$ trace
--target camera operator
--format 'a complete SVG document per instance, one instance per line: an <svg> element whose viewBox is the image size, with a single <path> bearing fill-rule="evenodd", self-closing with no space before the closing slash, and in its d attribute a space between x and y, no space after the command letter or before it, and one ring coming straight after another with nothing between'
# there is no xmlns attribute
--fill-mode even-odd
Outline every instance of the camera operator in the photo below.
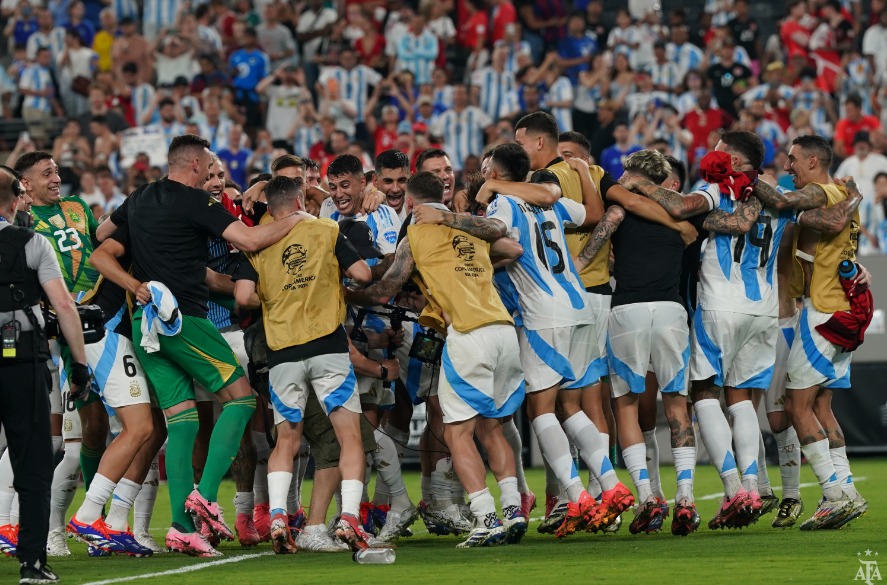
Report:
<svg viewBox="0 0 887 585"><path fill-rule="evenodd" d="M46 367L49 351L39 304L44 293L57 313L60 327L72 354L71 380L72 390L85 386L89 382L80 318L66 286L53 248L45 238L35 236L34 232L13 225L21 191L21 184L7 168L0 170L0 331L2 335L2 356L0 360L0 421L6 432L15 477L14 486L20 501L20 525L17 555L21 564L21 583L55 583L59 579L46 565L46 548L51 480L54 468L49 418L49 373Z"/></svg>

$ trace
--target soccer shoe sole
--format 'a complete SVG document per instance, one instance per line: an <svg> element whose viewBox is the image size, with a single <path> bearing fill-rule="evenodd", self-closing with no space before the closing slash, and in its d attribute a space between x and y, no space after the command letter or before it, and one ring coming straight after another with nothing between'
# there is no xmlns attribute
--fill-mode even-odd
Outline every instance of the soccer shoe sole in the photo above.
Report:
<svg viewBox="0 0 887 585"><path fill-rule="evenodd" d="M224 554L212 548L210 551L202 551L192 548L188 542L175 539L167 538L165 542L166 546L168 552L176 552L190 556L203 558L220 557Z"/></svg>
<svg viewBox="0 0 887 585"><path fill-rule="evenodd" d="M235 535L228 526L213 515L200 500L190 496L186 499L185 506L186 510L198 516L202 521L207 523L209 526L219 537L229 541L234 541Z"/></svg>

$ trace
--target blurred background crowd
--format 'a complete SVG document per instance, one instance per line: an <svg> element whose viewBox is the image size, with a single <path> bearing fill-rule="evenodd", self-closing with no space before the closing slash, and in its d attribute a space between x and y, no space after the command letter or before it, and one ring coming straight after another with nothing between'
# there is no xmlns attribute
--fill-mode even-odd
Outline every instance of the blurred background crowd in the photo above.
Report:
<svg viewBox="0 0 887 585"><path fill-rule="evenodd" d="M817 134L833 139L838 176L853 175L865 194L859 247L862 255L887 252L887 141L882 128L887 119L887 9L885 0L705 0L627 0L492 0L300 0L1 0L0 7L6 41L5 67L0 72L0 145L11 158L36 147L52 150L62 173L63 193L81 193L99 215L112 210L135 188L162 175L167 142L186 131L206 137L227 168L228 178L242 186L285 151L313 160L323 172L334 156L347 152L361 157L370 171L373 154L396 147L415 160L425 148L440 147L449 154L458 178L479 167L479 156L492 146L513 140L513 122L527 113L544 109L554 115L562 131L577 131L589 138L593 160L617 177L627 154L651 146L687 162L694 178L697 160L717 143L719 131L732 128L757 132L767 147L765 170L790 189L792 181L783 169L787 146L796 135Z"/></svg>

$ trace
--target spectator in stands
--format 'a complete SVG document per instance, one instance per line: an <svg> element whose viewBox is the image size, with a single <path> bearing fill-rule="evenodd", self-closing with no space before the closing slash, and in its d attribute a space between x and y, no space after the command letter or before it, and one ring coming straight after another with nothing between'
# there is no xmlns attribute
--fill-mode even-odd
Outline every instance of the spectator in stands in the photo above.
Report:
<svg viewBox="0 0 887 585"><path fill-rule="evenodd" d="M682 79L681 70L678 65L668 59L667 56L666 44L664 40L657 40L654 44L654 63L650 66L650 70L653 86L657 91L673 93L680 84Z"/></svg>
<svg viewBox="0 0 887 585"><path fill-rule="evenodd" d="M334 24L339 19L336 10L325 6L323 0L308 0L306 7L299 16L296 32L296 36L302 52L302 61L306 76L307 85L311 87L317 81L319 73L317 62L318 50L323 41L323 37L330 33Z"/></svg>
<svg viewBox="0 0 887 585"><path fill-rule="evenodd" d="M391 88L390 82L382 83L383 78L378 72L364 65L358 64L356 51L349 49L341 53L339 66L326 68L322 74L316 87L319 94L323 97L330 79L336 79L336 85L344 99L354 101L356 112L355 118L356 128L356 137L364 139L370 136L366 127L366 118L370 113L368 109L369 95L369 88L374 85L374 90L381 94L383 90L390 92Z"/></svg>
<svg viewBox="0 0 887 585"><path fill-rule="evenodd" d="M59 136L54 139L52 152L54 159L58 165L62 184L68 186L77 185L79 178L86 168L92 166L91 148L86 138L81 135L79 123L74 119L69 118L65 123Z"/></svg>
<svg viewBox="0 0 887 585"><path fill-rule="evenodd" d="M93 84L89 90L89 111L81 115L77 118L81 126L81 132L89 141L92 146L94 143L94 136L90 130L90 124L94 116L104 116L109 129L114 133L119 133L129 128L129 125L123 117L118 113L109 109L108 104L109 97L108 92L103 85Z"/></svg>
<svg viewBox="0 0 887 585"><path fill-rule="evenodd" d="M96 204L101 204L104 199L97 185L95 174L91 169L86 169L79 178L79 191L77 194L91 207Z"/></svg>
<svg viewBox="0 0 887 585"><path fill-rule="evenodd" d="M103 213L107 214L112 212L124 202L126 198L120 190L110 168L106 166L98 166L96 169L96 180L98 187L103 199L100 203L103 208Z"/></svg>
<svg viewBox="0 0 887 585"><path fill-rule="evenodd" d="M792 59L798 57L805 59L808 57L810 37L810 22L808 18L806 0L791 0L788 7L789 11L780 28L779 34L787 58Z"/></svg>
<svg viewBox="0 0 887 585"><path fill-rule="evenodd" d="M215 153L229 147L229 140L233 123L227 116L223 116L221 106L218 99L212 98L205 101L203 110L204 118L199 124L200 135L206 138L210 143L210 150Z"/></svg>
<svg viewBox="0 0 887 585"><path fill-rule="evenodd" d="M684 116L683 127L690 131L693 136L693 140L688 157L688 162L692 165L707 152L709 136L714 132L718 132L729 127L735 119L722 109L712 106L710 93L703 92L698 95L697 105Z"/></svg>
<svg viewBox="0 0 887 585"><path fill-rule="evenodd" d="M213 24L215 15L208 4L199 4L195 10L195 16L197 23L197 44L200 51L212 52L218 54L223 50L224 46L221 35Z"/></svg>
<svg viewBox="0 0 887 585"><path fill-rule="evenodd" d="M516 5L525 34L525 38L533 48L534 61L538 61L545 52L552 50L556 50L559 43L565 36L568 17L567 6L565 0L520 0Z"/></svg>
<svg viewBox="0 0 887 585"><path fill-rule="evenodd" d="M706 58L704 52L697 46L689 42L689 29L685 26L676 26L671 29L671 41L666 46L666 52L668 59L677 65L680 71L681 76L684 77L692 71L698 71L706 66Z"/></svg>
<svg viewBox="0 0 887 585"><path fill-rule="evenodd" d="M302 69L292 64L286 64L276 68L274 72L264 78L257 86L257 92L267 98L267 112L265 126L271 135L273 141L285 144L290 136L292 121L298 117L300 104L312 99L310 91L304 86L304 73Z"/></svg>
<svg viewBox="0 0 887 585"><path fill-rule="evenodd" d="M94 136L93 151L93 166L98 167L103 166L116 165L120 147L120 138L109 129L106 116L102 115L96 115L92 117L90 124L90 132Z"/></svg>
<svg viewBox="0 0 887 585"><path fill-rule="evenodd" d="M732 39L724 39L718 53L720 61L709 67L706 75L712 83L712 92L720 108L734 118L738 116L736 98L746 91L753 76L752 71L746 66L735 61L735 46Z"/></svg>
<svg viewBox="0 0 887 585"><path fill-rule="evenodd" d="M490 32L490 44L494 45L498 42L505 39L507 26L517 22L517 12L515 7L511 0L490 0L491 13Z"/></svg>
<svg viewBox="0 0 887 585"><path fill-rule="evenodd" d="M244 138L243 129L239 124L232 124L229 131L228 143L227 147L216 151L217 156L224 164L227 171L227 177L239 185L243 185L247 183L247 175L248 163L252 158L253 154L252 150L241 146L242 142Z"/></svg>
<svg viewBox="0 0 887 585"><path fill-rule="evenodd" d="M262 123L259 105L259 97L256 89L260 81L270 73L270 62L267 54L260 50L258 46L256 29L246 28L243 33L241 40L241 48L233 52L229 59L229 68L233 75L234 100L237 105L246 109L248 127L255 127Z"/></svg>
<svg viewBox="0 0 887 585"><path fill-rule="evenodd" d="M27 58L32 61L36 60L38 48L48 48L51 53L51 62L55 63L59 55L64 49L66 41L66 36L65 29L59 26L55 26L52 13L45 9L38 9L37 16L38 30L30 35L27 40Z"/></svg>
<svg viewBox="0 0 887 585"><path fill-rule="evenodd" d="M421 84L430 83L434 63L438 56L439 44L437 37L426 27L426 19L422 14L416 13L412 18L408 32L400 37L396 48L397 58L397 69L409 71L413 74L416 83Z"/></svg>
<svg viewBox="0 0 887 585"><path fill-rule="evenodd" d="M80 0L73 0L68 7L68 17L66 22L59 24L70 30L72 29L78 32L84 46L88 47L92 47L96 31L95 26L91 20L85 18L86 14L86 9L84 3Z"/></svg>
<svg viewBox="0 0 887 585"><path fill-rule="evenodd" d="M593 56L599 52L598 40L586 29L585 16L581 13L574 13L569 17L567 25L567 33L558 45L559 64L572 84L577 84L581 72L589 70Z"/></svg>
<svg viewBox="0 0 887 585"><path fill-rule="evenodd" d="M194 50L190 39L173 33L164 29L156 39L152 52L156 67L157 85L172 84L179 77L185 77L189 82L196 72L197 67Z"/></svg>
<svg viewBox="0 0 887 585"><path fill-rule="evenodd" d="M431 129L433 135L442 137L445 151L447 152L456 171L461 171L465 158L470 154L482 153L482 149L487 140L485 136L492 128L493 121L482 109L469 104L468 88L464 85L455 85L454 90L454 103L453 108L443 113L437 121L437 126Z"/></svg>
<svg viewBox="0 0 887 585"><path fill-rule="evenodd" d="M372 17L363 13L358 22L363 34L354 43L354 48L357 53L360 64L367 66L381 73L386 69L387 61L385 55L386 41L384 35L380 34L378 29L378 25Z"/></svg>
<svg viewBox="0 0 887 585"><path fill-rule="evenodd" d="M875 183L878 176L887 172L887 158L882 154L872 152L872 146L870 136L867 131L860 131L853 137L853 152L840 164L835 173L836 177L853 176L864 198L860 208L860 233L858 241L858 250L860 254L868 255L876 253L878 242L877 236L878 222L875 218L875 198L876 188Z"/></svg>
<svg viewBox="0 0 887 585"><path fill-rule="evenodd" d="M179 12L182 8L183 0L144 0L142 27L144 38L152 43L162 30L172 27L176 22Z"/></svg>
<svg viewBox="0 0 887 585"><path fill-rule="evenodd" d="M881 124L877 117L870 115L864 115L862 111L862 98L857 93L848 97L845 103L845 116L838 120L834 132L834 152L837 157L842 158L850 156L854 137L860 132L872 132L881 130Z"/></svg>
<svg viewBox="0 0 887 585"><path fill-rule="evenodd" d="M751 69L756 76L761 70L760 60L763 53L763 45L760 36L760 29L757 21L749 13L749 0L735 0L733 7L734 16L728 23L733 39L737 46L745 50L751 60Z"/></svg>
<svg viewBox="0 0 887 585"><path fill-rule="evenodd" d="M482 50L486 44L489 27L489 19L480 0L465 0L464 5L464 13L466 17L464 21L459 23L458 42L464 52L476 53Z"/></svg>
<svg viewBox="0 0 887 585"><path fill-rule="evenodd" d="M599 165L612 176L617 177L621 177L623 172L622 164L626 157L635 152L642 150L641 146L633 143L628 123L624 120L620 120L615 123L613 134L615 143L602 151Z"/></svg>
<svg viewBox="0 0 887 585"><path fill-rule="evenodd" d="M4 17L9 17L4 29L4 35L8 38L12 38L14 46L24 46L28 43L29 39L39 28L39 24L35 14L34 8L28 0L19 0L11 14L4 14Z"/></svg>
<svg viewBox="0 0 887 585"><path fill-rule="evenodd" d="M265 5L264 11L264 22L256 27L261 49L267 54L271 61L271 67L275 68L285 63L289 63L296 56L296 43L292 33L289 29L279 22L278 15L281 6L275 3Z"/></svg>
<svg viewBox="0 0 887 585"><path fill-rule="evenodd" d="M174 137L184 133L184 127L178 120L176 114L176 104L174 100L169 97L169 90L161 90L155 93L155 101L159 119L153 126L162 132L167 145L171 142Z"/></svg>
<svg viewBox="0 0 887 585"><path fill-rule="evenodd" d="M875 226L875 232L873 240L877 246L877 253L884 254L887 249L887 173L882 173L875 177L875 190L873 196L874 204L871 223Z"/></svg>
<svg viewBox="0 0 887 585"><path fill-rule="evenodd" d="M114 43L117 33L117 19L112 8L104 8L100 14L100 28L97 32L93 42L92 48L96 53L98 57L98 71L112 71L113 67L113 59L112 54Z"/></svg>
<svg viewBox="0 0 887 585"><path fill-rule="evenodd" d="M632 24L632 19L629 11L625 8L620 8L616 14L616 27L610 31L607 41L607 47L616 55L624 55L632 66L634 62L634 54L638 49L640 45L640 32L637 27Z"/></svg>
<svg viewBox="0 0 887 585"><path fill-rule="evenodd" d="M597 113L597 126L591 134L589 139L590 145L590 155L597 161L601 161L601 156L603 151L615 143L614 135L616 123L616 116L618 109L618 104L610 100L600 102Z"/></svg>
<svg viewBox="0 0 887 585"><path fill-rule="evenodd" d="M870 60L872 67L875 72L877 82L881 85L887 84L887 9L882 9L877 16L878 19L875 24L868 28L863 36L862 43L862 53Z"/></svg>
<svg viewBox="0 0 887 585"><path fill-rule="evenodd" d="M39 148L45 145L49 137L49 132L52 115L63 116L63 110L57 99L58 93L49 68L51 63L51 56L49 48L39 48L37 54L35 62L23 72L20 82L19 91L24 97L22 105L22 117L35 144Z"/></svg>
<svg viewBox="0 0 887 585"><path fill-rule="evenodd" d="M141 82L151 83L154 78L155 65L151 52L151 46L145 38L137 32L135 21L131 18L120 19L119 36L114 42L112 50L112 59L113 67L117 75L121 77L123 64L133 62L141 64L140 70Z"/></svg>
<svg viewBox="0 0 887 585"><path fill-rule="evenodd" d="M68 29L66 33L66 45L58 57L57 63L59 75L60 92L65 111L70 116L78 116L89 110L88 95L90 83L97 68L98 58L97 54L90 48L83 46L79 32L75 29Z"/></svg>
<svg viewBox="0 0 887 585"><path fill-rule="evenodd" d="M573 131L572 107L574 102L574 94L573 85L567 77L562 75L562 70L559 61L552 58L549 63L544 63L541 67L541 78L545 89L542 98L545 107L556 119L561 132Z"/></svg>
<svg viewBox="0 0 887 585"><path fill-rule="evenodd" d="M471 79L472 86L479 88L480 106L491 120L496 120L508 113L514 113L504 111L505 101L505 96L515 88L514 74L505 70L506 51L505 46L500 44L495 47L492 54L491 64L474 72Z"/></svg>

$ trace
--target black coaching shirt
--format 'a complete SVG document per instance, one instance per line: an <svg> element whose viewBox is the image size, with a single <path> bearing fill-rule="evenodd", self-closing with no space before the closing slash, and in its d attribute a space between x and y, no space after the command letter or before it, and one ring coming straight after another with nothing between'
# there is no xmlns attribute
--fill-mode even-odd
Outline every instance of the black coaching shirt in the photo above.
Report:
<svg viewBox="0 0 887 585"><path fill-rule="evenodd" d="M205 282L207 262L207 237L220 237L227 227L238 220L232 215L207 192L165 178L140 187L110 216L115 225L128 227L133 265L133 276L141 282L158 281L167 286L176 298L181 314L206 319L209 291Z"/></svg>

